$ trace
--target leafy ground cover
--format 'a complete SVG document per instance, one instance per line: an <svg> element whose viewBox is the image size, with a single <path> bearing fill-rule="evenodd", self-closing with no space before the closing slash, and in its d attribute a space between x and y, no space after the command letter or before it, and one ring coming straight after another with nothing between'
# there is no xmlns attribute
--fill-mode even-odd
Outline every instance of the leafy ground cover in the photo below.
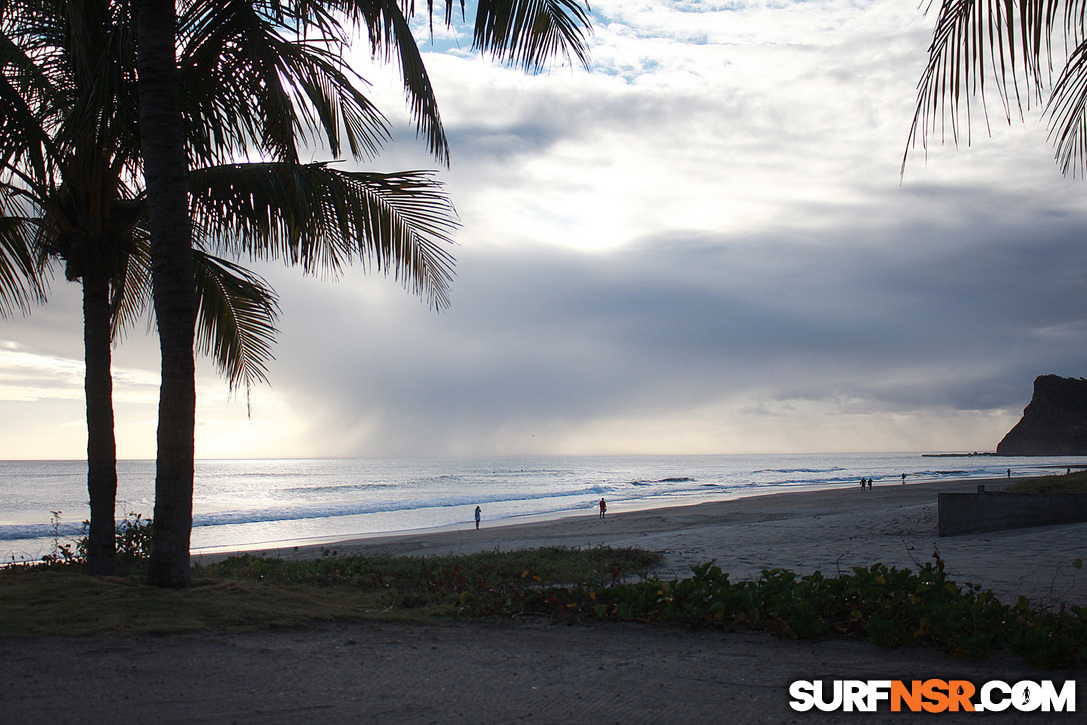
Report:
<svg viewBox="0 0 1087 725"><path fill-rule="evenodd" d="M878 564L829 578L818 572L804 576L780 569L764 570L758 580L733 582L713 563L695 567L693 577L675 581L650 580L600 589L570 588L550 589L530 598L532 605L556 617L653 622L694 627L775 632L793 638L862 637L884 647L923 646L945 651L957 656L986 657L997 650L1007 650L1040 667L1068 667L1087 662L1087 606L1065 605L1043 609L1036 608L1024 597L1007 605L979 586L961 585L947 578L942 561L923 565L917 572Z"/></svg>

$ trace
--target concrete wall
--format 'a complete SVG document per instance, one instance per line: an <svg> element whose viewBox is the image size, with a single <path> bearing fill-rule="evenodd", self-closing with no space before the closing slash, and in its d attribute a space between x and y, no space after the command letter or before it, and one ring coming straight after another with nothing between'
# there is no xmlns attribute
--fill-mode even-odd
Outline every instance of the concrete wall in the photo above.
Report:
<svg viewBox="0 0 1087 725"><path fill-rule="evenodd" d="M938 493L938 535L950 536L999 530L1082 522L1087 521L1087 494L1026 494L991 492L972 493Z"/></svg>

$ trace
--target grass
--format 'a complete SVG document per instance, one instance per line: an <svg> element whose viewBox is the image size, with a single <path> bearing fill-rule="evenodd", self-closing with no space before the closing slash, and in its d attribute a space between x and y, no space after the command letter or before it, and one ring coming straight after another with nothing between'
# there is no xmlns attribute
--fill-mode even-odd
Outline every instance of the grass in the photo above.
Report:
<svg viewBox="0 0 1087 725"><path fill-rule="evenodd" d="M328 556L313 560L288 560L242 555L193 570L193 585L187 590L164 590L144 585L138 562L129 564L125 577L93 577L83 574L79 562L60 562L38 566L10 566L0 569L0 636L173 633L202 631L235 632L277 627L294 627L337 619L407 619L429 621L469 616L469 603L472 617L487 616L477 605L485 599L501 599L502 605L529 590L549 586L602 587L644 574L661 559L659 554L642 550L601 548L583 550L552 548L515 552L487 552L465 556L368 558Z"/></svg>
<svg viewBox="0 0 1087 725"><path fill-rule="evenodd" d="M300 626L318 621L359 616L368 604L359 592L322 591L304 587L270 586L258 581L224 581L197 575L190 589L181 591L157 589L143 584L141 576L113 577L92 577L76 571L38 570L0 574L0 636L19 636L119 634L156 634L203 631L236 632L267 628Z"/></svg>
<svg viewBox="0 0 1087 725"><path fill-rule="evenodd" d="M1078 471L1074 473L1045 476L1023 480L999 489L1000 492L1020 493L1087 494L1087 471Z"/></svg>

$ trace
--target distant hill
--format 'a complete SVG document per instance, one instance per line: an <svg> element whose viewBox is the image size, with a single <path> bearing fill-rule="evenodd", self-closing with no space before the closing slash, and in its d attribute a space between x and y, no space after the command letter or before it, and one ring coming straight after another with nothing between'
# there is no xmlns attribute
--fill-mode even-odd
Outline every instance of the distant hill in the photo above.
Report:
<svg viewBox="0 0 1087 725"><path fill-rule="evenodd" d="M997 454L1007 456L1079 455L1087 455L1087 381L1082 378L1065 378L1054 375L1043 375L1035 379L1033 396L1021 419L997 446Z"/></svg>

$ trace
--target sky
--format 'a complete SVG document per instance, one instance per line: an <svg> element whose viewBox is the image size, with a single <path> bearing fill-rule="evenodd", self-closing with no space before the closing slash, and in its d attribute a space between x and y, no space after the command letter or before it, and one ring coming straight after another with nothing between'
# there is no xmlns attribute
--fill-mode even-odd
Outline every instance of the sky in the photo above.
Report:
<svg viewBox="0 0 1087 725"><path fill-rule="evenodd" d="M279 291L282 312L270 383L233 397L207 361L199 363L197 455L202 458L991 451L1020 417L1037 375L1087 376L1087 287L1081 281L1087 262L1087 186L1058 172L1043 117L1033 108L1012 123L976 114L969 138L912 149L902 170L916 92L934 22L913 0L737 0L729 2L594 0L590 69L563 65L531 77L472 54L468 28L438 29L432 42L421 19L416 24L451 146L450 168L439 168L416 139L394 71L373 65L361 47L353 62L395 130L395 140L367 168L384 171L436 168L460 215L450 308L438 313L393 280L349 269L337 280L314 278L269 262L250 265ZM58 276L48 302L25 317L0 319L0 459L85 457L80 291ZM114 349L118 456L153 459L158 377L157 339L140 325Z"/></svg>

